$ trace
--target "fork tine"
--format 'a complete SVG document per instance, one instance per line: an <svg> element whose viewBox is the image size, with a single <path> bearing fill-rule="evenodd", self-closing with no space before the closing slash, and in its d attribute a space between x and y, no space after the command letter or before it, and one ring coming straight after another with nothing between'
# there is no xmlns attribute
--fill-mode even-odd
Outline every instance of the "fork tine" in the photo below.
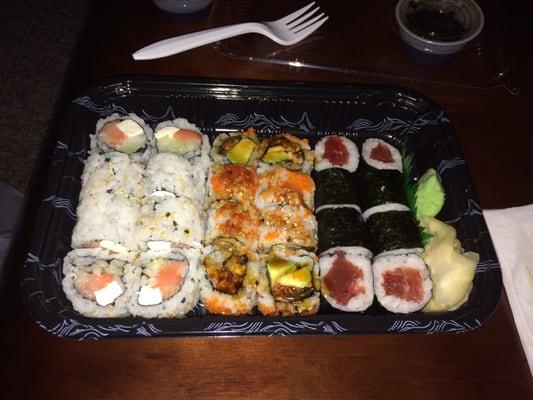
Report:
<svg viewBox="0 0 533 400"><path fill-rule="evenodd" d="M329 19L328 15L326 17L310 26L301 30L294 34L298 37L298 41L300 41L304 39L315 31Z"/></svg>
<svg viewBox="0 0 533 400"><path fill-rule="evenodd" d="M286 24L289 29L291 29L296 26L299 25L311 17L316 13L320 11L320 7L316 7L316 8L312 10L307 12L303 15Z"/></svg>
<svg viewBox="0 0 533 400"><path fill-rule="evenodd" d="M316 3L314 1L300 9L276 21L276 22L283 23L287 23L292 21L304 13L309 9Z"/></svg>
<svg viewBox="0 0 533 400"><path fill-rule="evenodd" d="M322 12L321 14L316 16L311 19L290 28L294 33L297 33L305 29L313 24L320 19L326 15Z"/></svg>

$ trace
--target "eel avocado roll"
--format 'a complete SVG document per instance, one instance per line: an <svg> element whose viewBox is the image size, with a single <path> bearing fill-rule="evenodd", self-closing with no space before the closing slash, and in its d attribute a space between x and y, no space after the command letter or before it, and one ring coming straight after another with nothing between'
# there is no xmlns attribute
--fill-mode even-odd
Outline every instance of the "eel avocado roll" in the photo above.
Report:
<svg viewBox="0 0 533 400"><path fill-rule="evenodd" d="M317 313L320 303L320 281L318 275L318 266L316 254L291 246L275 246L264 258L264 263L258 283L258 309L264 315L280 315L284 316L311 315Z"/></svg>
<svg viewBox="0 0 533 400"><path fill-rule="evenodd" d="M314 152L312 151L307 139L298 137L288 133L281 133L272 137L263 139L261 143L259 162L259 169L263 170L278 166L293 171L299 171L309 175L313 167L314 159Z"/></svg>
<svg viewBox="0 0 533 400"><path fill-rule="evenodd" d="M319 254L329 249L340 246L344 247L348 246L365 248L370 250L372 248L368 233L365 227L359 208L354 205L328 205L317 208L316 212L316 216L318 224L318 250Z"/></svg>
<svg viewBox="0 0 533 400"><path fill-rule="evenodd" d="M253 128L248 128L248 130L221 134L217 136L213 143L213 147L211 151L211 157L216 164L223 164L227 163L254 166L256 166L260 148L260 143Z"/></svg>
<svg viewBox="0 0 533 400"><path fill-rule="evenodd" d="M342 311L354 312L363 311L372 304L374 296L373 278L370 257L366 254L361 254L361 249L357 247L339 247L330 249L320 255L319 262L322 294L331 306Z"/></svg>
<svg viewBox="0 0 533 400"><path fill-rule="evenodd" d="M204 225L203 212L197 203L185 197L168 197L164 198L148 198L143 205L141 211L141 215L138 221L137 230L139 244L141 249L162 250L170 251L171 249L186 246L197 248L201 246L204 235Z"/></svg>
<svg viewBox="0 0 533 400"><path fill-rule="evenodd" d="M85 316L99 318L124 317L129 315L127 305L129 298L128 288L131 283L134 266L128 261L108 256L97 249L77 249L68 253L64 259L63 268L64 278L62 282L63 290L77 312Z"/></svg>
<svg viewBox="0 0 533 400"><path fill-rule="evenodd" d="M359 202L354 189L353 174L344 169L338 168L329 168L319 171L315 171L313 174L313 178L316 184L315 203L317 207L325 205L342 204L358 204Z"/></svg>
<svg viewBox="0 0 533 400"><path fill-rule="evenodd" d="M366 219L366 225L370 234L373 239L375 254L380 254L394 252L401 252L406 250L417 251L421 252L423 247L420 237L418 226L410 210L404 210L392 210L373 214Z"/></svg>
<svg viewBox="0 0 533 400"><path fill-rule="evenodd" d="M173 318L185 316L197 303L199 297L198 266L200 250L183 247L173 249L169 251L149 251L140 254L136 267L131 288L130 302L128 304L128 308L132 315L148 318Z"/></svg>
<svg viewBox="0 0 533 400"><path fill-rule="evenodd" d="M213 166L208 177L208 194L210 203L217 200L233 200L248 203L254 203L259 181L255 168L243 165L233 164L222 164Z"/></svg>
<svg viewBox="0 0 533 400"><path fill-rule="evenodd" d="M143 193L145 197L161 198L182 196L201 203L203 202L204 188L203 190L204 182L197 181L194 169L187 160L178 155L170 153L158 153L151 158L148 163L145 170L145 177L143 181Z"/></svg>
<svg viewBox="0 0 533 400"><path fill-rule="evenodd" d="M315 185L313 180L309 175L296 171L291 171L280 167L276 167L266 171L259 175L259 185L256 197L256 205L260 208L277 205L284 205L303 206L312 210L314 205L314 197Z"/></svg>
<svg viewBox="0 0 533 400"><path fill-rule="evenodd" d="M235 239L252 250L256 250L258 246L259 231L259 227L261 223L261 214L254 205L238 202L226 200L222 200L213 203L208 211L208 216L205 240L205 243L210 243L219 237L226 237Z"/></svg>
<svg viewBox="0 0 533 400"><path fill-rule="evenodd" d="M394 147L381 139L376 139L372 138L366 140L363 144L362 160L355 177L355 185L360 201L362 209L365 210L375 206L387 203L400 203L404 204L406 200L402 182L402 161L400 152Z"/></svg>
<svg viewBox="0 0 533 400"><path fill-rule="evenodd" d="M427 304L431 298L432 290L432 282L426 265L421 256L415 253L407 254L383 255L375 258L372 266L374 278L374 289L377 299L382 306L389 311L396 313L409 313L421 310Z"/></svg>
<svg viewBox="0 0 533 400"><path fill-rule="evenodd" d="M233 315L251 314L256 304L256 287L259 271L258 257L256 253L252 252L238 241L232 238L219 238L204 248L200 269L200 278L201 300L208 311L214 314Z"/></svg>
<svg viewBox="0 0 533 400"><path fill-rule="evenodd" d="M332 135L323 138L318 141L315 147L315 170L320 171L332 168L340 168L352 173L356 171L359 163L359 152L356 144L347 137Z"/></svg>
<svg viewBox="0 0 533 400"><path fill-rule="evenodd" d="M141 165L131 160L126 154L115 152L103 154L92 154L87 159L82 177L82 187L77 208L77 221L72 234L72 248L95 248L106 249L110 253L124 253L138 250L138 244L136 238L136 223L140 214L140 189L142 180L143 170Z"/></svg>
<svg viewBox="0 0 533 400"><path fill-rule="evenodd" d="M115 113L106 118L101 119L97 122L95 135L91 135L90 143L91 153L105 153L117 151L130 155L136 153L138 157L133 157L138 161L145 161L150 157L151 145L153 138L153 130L139 117L133 113L125 116Z"/></svg>
<svg viewBox="0 0 533 400"><path fill-rule="evenodd" d="M312 211L303 206L296 206L287 205L283 206L272 206L261 210L263 219L263 223L260 228L260 234L259 238L260 248L263 252L267 251L272 247L276 245L291 245L315 251L317 244L317 238L316 234L317 228L317 224L316 219Z"/></svg>

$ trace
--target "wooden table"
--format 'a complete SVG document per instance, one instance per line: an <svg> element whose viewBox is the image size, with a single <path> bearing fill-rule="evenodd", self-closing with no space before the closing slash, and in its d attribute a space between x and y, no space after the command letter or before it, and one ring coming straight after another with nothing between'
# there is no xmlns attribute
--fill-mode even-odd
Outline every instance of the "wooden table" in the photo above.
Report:
<svg viewBox="0 0 533 400"><path fill-rule="evenodd" d="M24 258L24 239L32 230L29 216L11 262L7 291L3 295L1 359L8 372L2 374L2 399L89 399L218 398L329 398L379 399L383 398L440 399L533 399L533 384L505 295L493 316L480 328L470 333L457 335L387 335L225 338L147 339L77 342L54 337L37 326L28 316L22 304L19 291L19 269ZM418 83L414 81L380 81L400 84L423 93L440 103L448 112L459 136L483 208L492 208L522 205L533 201L532 170L533 124L530 113L533 96L530 72L533 66L532 40L524 40L508 47L515 62L511 73L522 92L514 97L503 89L481 90ZM65 101L92 82L115 74L150 74L247 79L346 82L346 76L312 71L299 71L232 60L207 46L179 56L150 62L133 62L129 55L144 44L175 34L203 28L206 20L175 26L157 12L150 2L123 2L98 2L80 46L65 95ZM524 32L531 33L526 13L511 10L511 37L523 37ZM354 82L381 82L375 79L359 77ZM34 181L34 192L38 192L40 182Z"/></svg>

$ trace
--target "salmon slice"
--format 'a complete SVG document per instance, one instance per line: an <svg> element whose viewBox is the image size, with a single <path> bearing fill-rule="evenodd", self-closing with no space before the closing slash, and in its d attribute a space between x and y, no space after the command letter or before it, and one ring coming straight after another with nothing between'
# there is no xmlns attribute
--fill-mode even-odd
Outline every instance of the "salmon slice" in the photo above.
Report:
<svg viewBox="0 0 533 400"><path fill-rule="evenodd" d="M122 121L120 120L115 120L106 123L100 132L100 136L103 141L107 144L117 146L124 142L126 140L127 136L123 131L119 129L117 125Z"/></svg>
<svg viewBox="0 0 533 400"><path fill-rule="evenodd" d="M96 292L104 288L108 285L115 279L115 275L108 273L98 274L82 273L76 278L75 283L75 287L80 294L84 297L90 300L96 300L95 293Z"/></svg>
<svg viewBox="0 0 533 400"><path fill-rule="evenodd" d="M191 130L183 129L179 129L173 134L173 138L182 142L187 142L192 143L201 144L202 140L202 135L199 133Z"/></svg>
<svg viewBox="0 0 533 400"><path fill-rule="evenodd" d="M163 300L166 300L173 296L178 292L182 285L185 277L185 273L187 265L184 261L172 260L168 260L160 266L152 287L157 287L161 292Z"/></svg>

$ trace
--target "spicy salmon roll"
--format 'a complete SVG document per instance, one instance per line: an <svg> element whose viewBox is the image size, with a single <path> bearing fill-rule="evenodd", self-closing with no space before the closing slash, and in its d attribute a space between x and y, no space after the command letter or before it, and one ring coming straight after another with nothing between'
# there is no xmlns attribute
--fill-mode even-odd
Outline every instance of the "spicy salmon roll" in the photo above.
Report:
<svg viewBox="0 0 533 400"><path fill-rule="evenodd" d="M197 174L194 173L194 169L187 160L178 155L170 153L160 153L153 156L149 161L146 167L145 176L143 183L143 193L145 197L150 197L159 198L183 196L195 201L202 203L204 199L204 186L205 182L196 180Z"/></svg>
<svg viewBox="0 0 533 400"><path fill-rule="evenodd" d="M215 138L211 152L211 156L214 162L219 164L223 164L227 163L244 165L255 166L258 158L260 147L259 141L253 128L249 128L248 130L220 134Z"/></svg>
<svg viewBox="0 0 533 400"><path fill-rule="evenodd" d="M361 248L345 247L338 247L328 250L320 255L319 263L321 282L321 292L330 305L339 310L353 312L364 311L372 304L374 296L373 279L371 263L368 254L361 254Z"/></svg>
<svg viewBox="0 0 533 400"><path fill-rule="evenodd" d="M173 318L185 316L197 303L199 295L198 274L198 264L200 252L196 249L182 247L167 251L149 251L141 254L139 258L130 292L130 300L128 308L132 315L148 318Z"/></svg>
<svg viewBox="0 0 533 400"><path fill-rule="evenodd" d="M140 214L140 189L143 173L143 169L141 165L131 160L126 154L115 152L103 154L93 154L87 159L84 171L82 175L82 187L77 208L77 222L72 233L72 248L89 248L106 249L109 254L116 253L125 253L138 250L138 245L136 237L136 223Z"/></svg>
<svg viewBox="0 0 533 400"><path fill-rule="evenodd" d="M396 313L411 313L422 309L430 300L432 291L432 282L426 265L421 256L415 253L403 254L379 256L375 258L372 265L374 280L374 288L377 299L382 306L389 311Z"/></svg>
<svg viewBox="0 0 533 400"><path fill-rule="evenodd" d="M208 193L209 201L224 200L232 200L250 203L254 202L259 182L255 168L247 166L235 164L222 164L213 166L210 172L208 180Z"/></svg>
<svg viewBox="0 0 533 400"><path fill-rule="evenodd" d="M273 206L261 210L263 220L263 224L260 228L260 236L259 241L261 250L268 251L272 246L279 245L292 245L311 250L315 250L317 245L317 222L313 212L306 207L302 206L296 206L286 205L281 207Z"/></svg>
<svg viewBox="0 0 533 400"><path fill-rule="evenodd" d="M151 128L139 117L133 113L125 116L115 113L108 117L98 121L96 125L96 131L94 135L91 135L91 153L106 153L116 151L128 154L138 153L137 161L145 161L149 158L153 132Z"/></svg>
<svg viewBox="0 0 533 400"><path fill-rule="evenodd" d="M312 253L293 246L276 246L264 257L263 266L257 288L258 294L258 308L263 315L280 315L284 316L311 315L316 313L320 305L320 283L318 275L318 267L316 255Z"/></svg>
<svg viewBox="0 0 533 400"><path fill-rule="evenodd" d="M64 259L63 268L64 278L62 282L63 290L72 304L74 309L85 316L99 318L123 317L129 315L127 304L129 297L128 289L134 268L132 264L126 261L106 256L98 250L90 249L80 249L69 252Z"/></svg>
<svg viewBox="0 0 533 400"><path fill-rule="evenodd" d="M259 175L259 185L256 198L256 207L263 208L276 205L282 205L303 206L313 210L315 185L313 180L309 175L295 171L291 171L280 167L276 167Z"/></svg>
<svg viewBox="0 0 533 400"><path fill-rule="evenodd" d="M142 207L140 217L137 223L137 230L139 245L141 249L162 250L169 251L175 248L186 246L197 248L201 247L204 236L204 218L203 213L199 205L195 202L185 197L165 197L156 199L152 198L147 199Z"/></svg>
<svg viewBox="0 0 533 400"><path fill-rule="evenodd" d="M310 173L313 167L314 159L314 154L306 138L300 138L292 134L286 133L281 133L269 138L262 139L259 160L259 168L261 171L275 167L280 167L295 171L299 171L306 174Z"/></svg>
<svg viewBox="0 0 533 400"><path fill-rule="evenodd" d="M259 272L258 256L234 238L219 238L211 244L205 247L200 267L201 275L200 279L201 297L202 302L209 312L214 314L233 315L251 314L256 303L256 284Z"/></svg>
<svg viewBox="0 0 533 400"><path fill-rule="evenodd" d="M356 144L347 137L332 135L323 138L318 141L315 147L315 170L320 171L332 168L340 168L352 173L356 171L359 163L359 152Z"/></svg>

